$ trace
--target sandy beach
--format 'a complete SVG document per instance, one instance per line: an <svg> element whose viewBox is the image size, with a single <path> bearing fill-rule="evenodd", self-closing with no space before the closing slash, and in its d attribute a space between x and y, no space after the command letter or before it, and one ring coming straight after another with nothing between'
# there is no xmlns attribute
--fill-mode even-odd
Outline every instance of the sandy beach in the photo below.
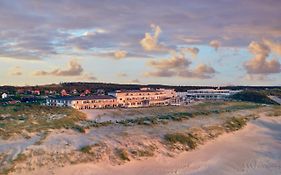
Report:
<svg viewBox="0 0 281 175"><path fill-rule="evenodd" d="M209 142L193 151L182 153L174 157L169 157L161 155L143 160L134 160L125 164L113 166L106 162L95 164L90 163L74 165L56 169L52 172L53 174L90 175L109 175L113 174L118 175L144 175L142 174L150 175L161 174L170 175L174 174L181 175L212 175L216 174L227 175L240 175L244 174L251 175L262 175L266 174L275 175L279 175L281 171L281 119L272 117L263 117L250 122L245 128L234 133L224 134L216 139ZM32 174L48 174L51 172L42 170L32 172Z"/></svg>

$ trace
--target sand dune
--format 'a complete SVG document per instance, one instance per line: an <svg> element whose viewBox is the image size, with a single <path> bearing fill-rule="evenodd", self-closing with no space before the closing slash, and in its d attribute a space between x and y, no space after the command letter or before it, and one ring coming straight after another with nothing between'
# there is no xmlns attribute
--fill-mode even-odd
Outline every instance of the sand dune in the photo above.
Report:
<svg viewBox="0 0 281 175"><path fill-rule="evenodd" d="M212 175L217 174L224 175L262 175L266 174L275 175L280 175L281 169L281 118L263 117L250 123L243 129L234 133L228 134L224 134L215 140L211 141L194 151L183 153L173 158L164 156L163 155L139 161L132 161L123 165L113 166L105 162L94 164L90 163L68 166L54 170L53 174L92 175L119 175L144 175L142 174L151 175L159 174L174 175ZM36 174L40 172L32 172Z"/></svg>

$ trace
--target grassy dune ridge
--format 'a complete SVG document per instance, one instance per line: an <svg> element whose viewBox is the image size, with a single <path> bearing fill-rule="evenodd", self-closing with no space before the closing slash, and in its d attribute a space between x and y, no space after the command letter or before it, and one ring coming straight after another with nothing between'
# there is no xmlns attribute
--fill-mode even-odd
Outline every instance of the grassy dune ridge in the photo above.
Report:
<svg viewBox="0 0 281 175"><path fill-rule="evenodd" d="M226 112L232 112L240 110L254 109L260 107L261 105L256 104L252 103L236 102L230 103L220 102L216 102L214 103L203 103L193 106L191 109L187 108L183 111L180 107L180 112L177 111L177 107L173 107L175 108L175 112L171 112L164 114L162 113L158 115L155 115L143 117L139 117L132 119L126 119L113 122L111 121L99 122L86 120L81 122L80 121L81 125L80 126L86 129L88 129L92 127L98 127L105 126L114 125L114 124L127 126L142 125L149 125L166 124L170 121L180 121L189 119L197 116L201 116L213 114L218 114ZM134 110L138 110L136 109L131 109Z"/></svg>
<svg viewBox="0 0 281 175"><path fill-rule="evenodd" d="M14 135L20 135L29 139L29 133L44 132L53 129L72 129L84 133L86 128L87 129L94 127L99 127L113 125L122 125L126 126L141 125L147 125L164 124L170 121L180 121L201 115L217 114L219 113L237 111L235 110L252 109L260 106L252 103L245 103L239 102L231 103L217 102L215 103L204 103L196 105L190 109L186 108L184 111L180 108L180 112L177 111L177 107L174 107L176 112L168 112L170 113L156 115L131 119L126 119L114 122L110 121L98 122L90 120L86 120L85 114L72 108L53 107L36 105L22 104L16 105L0 106L0 137L6 139ZM139 109L132 109L132 111L136 111Z"/></svg>
<svg viewBox="0 0 281 175"><path fill-rule="evenodd" d="M79 121L85 120L85 115L82 113L71 108L52 107L36 105L22 104L17 105L0 106L0 137L6 139L14 135L21 135L28 138L28 133L34 133L51 130L52 129L60 129L64 128L69 129L76 129L80 127L75 124Z"/></svg>
<svg viewBox="0 0 281 175"><path fill-rule="evenodd" d="M253 115L249 115L245 117L232 117L226 120L223 124L219 125L206 127L201 129L197 128L197 132L194 131L194 128L189 130L185 132L168 133L164 135L165 144L166 144L176 149L180 149L183 147L179 147L178 143L182 146L187 146L183 148L186 150L195 149L198 145L202 144L206 140L215 138L222 134L226 132L232 132L240 129L244 127L250 119L254 119L255 118ZM216 132L216 134L213 133Z"/></svg>

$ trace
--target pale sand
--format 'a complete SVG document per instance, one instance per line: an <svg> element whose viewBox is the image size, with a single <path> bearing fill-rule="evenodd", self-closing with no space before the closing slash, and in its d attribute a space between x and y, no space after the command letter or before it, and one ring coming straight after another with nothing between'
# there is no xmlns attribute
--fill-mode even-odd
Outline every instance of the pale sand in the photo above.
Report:
<svg viewBox="0 0 281 175"><path fill-rule="evenodd" d="M56 168L53 170L41 169L31 172L33 174L38 174L42 175L46 174L89 175L174 175L225 175L241 175L245 174L250 175L281 175L281 117L263 117L250 123L243 129L234 133L222 135L218 138L203 145L194 151L186 152L179 155L173 158L160 155L157 157L149 158L145 160L134 160L125 164L112 166L109 163L103 162L96 164L91 164L91 163L66 166L62 168Z"/></svg>

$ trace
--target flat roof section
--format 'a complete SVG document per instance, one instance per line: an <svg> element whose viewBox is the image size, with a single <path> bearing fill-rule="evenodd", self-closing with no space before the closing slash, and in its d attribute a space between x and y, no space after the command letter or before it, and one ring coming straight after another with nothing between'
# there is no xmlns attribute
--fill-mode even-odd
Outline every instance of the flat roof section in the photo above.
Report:
<svg viewBox="0 0 281 175"><path fill-rule="evenodd" d="M108 95L93 95L91 96L70 96L64 97L50 98L48 99L59 100L92 100L107 99L116 99L116 97Z"/></svg>

